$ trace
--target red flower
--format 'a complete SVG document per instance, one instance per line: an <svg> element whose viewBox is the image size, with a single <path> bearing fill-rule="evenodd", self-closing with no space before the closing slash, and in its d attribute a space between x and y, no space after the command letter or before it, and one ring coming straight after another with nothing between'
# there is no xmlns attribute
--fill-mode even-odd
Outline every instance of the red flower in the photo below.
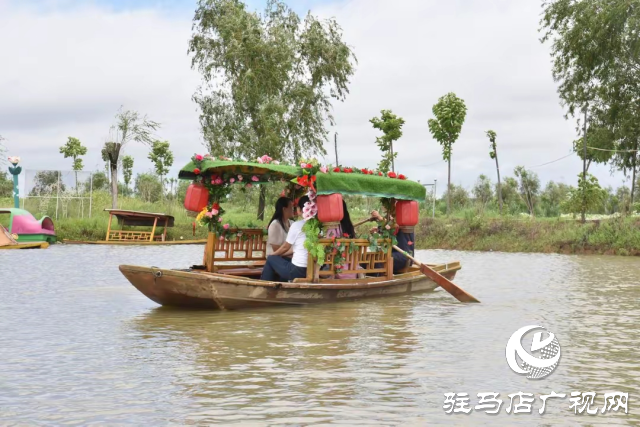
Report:
<svg viewBox="0 0 640 427"><path fill-rule="evenodd" d="M336 173L340 172L340 168L339 167L335 167L333 170L333 172L337 172Z"/></svg>
<svg viewBox="0 0 640 427"><path fill-rule="evenodd" d="M345 168L344 171L346 173L352 173L353 171L353 169L351 168Z"/></svg>
<svg viewBox="0 0 640 427"><path fill-rule="evenodd" d="M214 203L212 206L213 209L220 210L220 205L218 203Z"/></svg>
<svg viewBox="0 0 640 427"><path fill-rule="evenodd" d="M310 180L311 182L315 182L316 180L316 176L314 175L312 176L311 176Z"/></svg>
<svg viewBox="0 0 640 427"><path fill-rule="evenodd" d="M388 175L389 178L395 178L397 177L396 173L392 172L389 172Z"/></svg>
<svg viewBox="0 0 640 427"><path fill-rule="evenodd" d="M334 248L332 251L333 256L334 255L337 254L338 250L337 252L337 249Z"/></svg>
<svg viewBox="0 0 640 427"><path fill-rule="evenodd" d="M346 258L346 253L344 252L342 252L341 255L342 258Z"/></svg>
<svg viewBox="0 0 640 427"><path fill-rule="evenodd" d="M304 167L307 169L311 169L313 166L310 164L308 164Z"/></svg>
<svg viewBox="0 0 640 427"><path fill-rule="evenodd" d="M374 171L372 170L370 170L369 173L370 175L374 175Z"/></svg>
<svg viewBox="0 0 640 427"><path fill-rule="evenodd" d="M406 176L402 175L404 174L399 174L401 175L398 175L398 178L402 180L406 180L407 179Z"/></svg>
<svg viewBox="0 0 640 427"><path fill-rule="evenodd" d="M349 234L347 233L343 233L343 237L348 238L349 238Z"/></svg>
<svg viewBox="0 0 640 427"><path fill-rule="evenodd" d="M199 168L196 168L193 170L194 174L199 175L201 171L200 170Z"/></svg>
<svg viewBox="0 0 640 427"><path fill-rule="evenodd" d="M383 176L383 173L382 172L378 172L379 177L380 176Z"/></svg>
<svg viewBox="0 0 640 427"><path fill-rule="evenodd" d="M366 169L362 169L361 172L366 175L367 173L368 175L368 170Z"/></svg>

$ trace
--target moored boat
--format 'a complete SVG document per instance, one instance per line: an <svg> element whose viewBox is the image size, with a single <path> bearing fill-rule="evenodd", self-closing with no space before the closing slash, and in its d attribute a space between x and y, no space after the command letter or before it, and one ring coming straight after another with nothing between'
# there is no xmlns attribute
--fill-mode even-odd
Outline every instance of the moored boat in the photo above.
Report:
<svg viewBox="0 0 640 427"><path fill-rule="evenodd" d="M109 214L109 220L105 240L95 241L82 241L64 240L64 244L89 244L112 245L170 245L193 244L202 244L206 243L206 239L183 240L167 240L167 228L174 226L175 217L161 213L155 213L116 209L105 209ZM143 231L134 227L146 227L147 230ZM116 218L116 223L113 222L113 218ZM116 229L118 224L121 229Z"/></svg>
<svg viewBox="0 0 640 427"><path fill-rule="evenodd" d="M397 242L396 235L411 246L414 239L414 228L418 220L418 201L424 200L425 190L419 183L408 180L401 175L376 173L365 169L320 167L316 164L304 163L300 167L275 164L263 159L260 163L194 156L191 163L180 171L179 178L195 180L188 189L185 208L199 213L198 220L208 225L209 231L202 265L195 265L187 269L171 269L125 265L119 267L122 273L140 292L158 304L168 306L230 310L271 306L302 305L391 296L432 291L439 285L406 258L405 265L398 267L393 248ZM309 254L306 277L286 282L265 281L260 278L266 259L266 240L262 229L243 229L231 227L222 222L223 207L219 204L229 192L229 185L248 183L289 182L287 192L293 199L306 190L312 198L304 217ZM342 218L342 194L379 197L385 209L385 217L378 222L378 228L371 234L357 238L346 238L340 234L339 222ZM461 268L459 261L427 267L450 281Z"/></svg>

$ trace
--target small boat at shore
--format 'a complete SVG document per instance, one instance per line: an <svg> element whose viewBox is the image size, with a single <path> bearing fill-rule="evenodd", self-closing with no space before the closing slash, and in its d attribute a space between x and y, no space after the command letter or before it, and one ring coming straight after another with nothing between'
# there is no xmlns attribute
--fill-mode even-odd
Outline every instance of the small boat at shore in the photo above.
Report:
<svg viewBox="0 0 640 427"><path fill-rule="evenodd" d="M109 220L105 240L95 241L82 241L64 240L63 243L68 244L88 244L111 245L174 245L205 244L207 239L191 240L167 240L167 228L174 226L174 217L166 214L114 209L105 209L109 214ZM132 227L142 227L151 228L150 231L133 230ZM115 216L117 225L120 225L120 229L114 229L113 219ZM161 230L157 234L156 230Z"/></svg>
<svg viewBox="0 0 640 427"><path fill-rule="evenodd" d="M404 234L404 241L414 242L414 228L418 220L418 201L425 199L425 189L421 184L408 180L401 175L376 173L365 169L320 167L306 163L302 167L281 165L268 162L257 163L195 156L180 172L179 178L194 180L187 192L185 203L187 210L200 213L197 218L210 226L202 264L183 269L120 265L120 271L136 289L153 301L164 306L229 310L263 307L293 306L429 292L442 285L441 280L451 280L461 268L460 262L412 266L408 257L405 268L394 272L393 248L396 243L396 235ZM266 241L263 230L233 228L221 222L223 211L220 203L228 193L228 185L248 183L289 182L288 193L293 199L303 190L313 197L306 225L318 226L319 236L311 236L307 230L307 242L311 245L306 276L285 283L260 280L266 257ZM378 232L353 239L340 235L339 223L343 215L342 194L377 197L382 199L386 217L378 226ZM423 275L425 269L432 271L435 276Z"/></svg>
<svg viewBox="0 0 640 427"><path fill-rule="evenodd" d="M16 208L0 208L0 217L8 216L8 221L4 224L8 224L7 228L10 233L17 236L15 240L19 243L27 243L40 244L44 242L51 244L55 243L57 239L53 222L51 218L47 216L43 216L39 221L27 210ZM33 247L37 247L37 245L30 245Z"/></svg>
<svg viewBox="0 0 640 427"><path fill-rule="evenodd" d="M0 250L5 249L44 249L49 247L49 243L45 241L37 242L21 242L17 241L16 236L11 234L4 226L0 225Z"/></svg>

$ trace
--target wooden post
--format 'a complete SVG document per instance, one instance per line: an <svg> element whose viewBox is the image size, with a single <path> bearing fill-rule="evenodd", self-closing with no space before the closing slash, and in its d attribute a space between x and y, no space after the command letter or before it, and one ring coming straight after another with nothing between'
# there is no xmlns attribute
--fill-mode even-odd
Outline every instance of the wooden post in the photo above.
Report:
<svg viewBox="0 0 640 427"><path fill-rule="evenodd" d="M166 237L168 224L168 218L169 217L165 218L165 222L163 236L162 240L163 242L166 241Z"/></svg>
<svg viewBox="0 0 640 427"><path fill-rule="evenodd" d="M152 241L154 240L154 236L158 219L157 220L157 216L154 220L154 222L150 238L150 241Z"/></svg>
<svg viewBox="0 0 640 427"><path fill-rule="evenodd" d="M392 255L392 251L393 249L391 243L391 241L386 242L389 244L388 251L388 256L386 270L387 268L386 274L388 280L389 278L389 280L393 279L393 271L394 259Z"/></svg>
<svg viewBox="0 0 640 427"><path fill-rule="evenodd" d="M213 272L214 266L215 250L216 238L217 238L215 233L210 231L208 234L207 242L205 247L205 251L204 262L207 272Z"/></svg>
<svg viewBox="0 0 640 427"><path fill-rule="evenodd" d="M112 216L113 216L111 212L110 213L109 219L107 232L106 237L106 241L109 241L109 237L111 228L112 220Z"/></svg>

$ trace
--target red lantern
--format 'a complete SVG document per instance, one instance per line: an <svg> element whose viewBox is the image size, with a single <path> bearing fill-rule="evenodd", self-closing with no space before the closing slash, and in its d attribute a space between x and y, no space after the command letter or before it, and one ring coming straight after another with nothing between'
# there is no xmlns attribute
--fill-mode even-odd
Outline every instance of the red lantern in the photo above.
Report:
<svg viewBox="0 0 640 427"><path fill-rule="evenodd" d="M414 226L418 224L418 214L419 210L417 201L409 200L402 200L396 202L396 218L398 226Z"/></svg>
<svg viewBox="0 0 640 427"><path fill-rule="evenodd" d="M189 211L197 212L201 212L208 205L209 193L207 189L203 184L199 183L191 183L187 189L186 195L184 203L185 208Z"/></svg>
<svg viewBox="0 0 640 427"><path fill-rule="evenodd" d="M344 215L342 195L338 193L327 195L321 195L317 196L316 202L318 210L318 220L323 223L334 222L338 222L342 220Z"/></svg>

